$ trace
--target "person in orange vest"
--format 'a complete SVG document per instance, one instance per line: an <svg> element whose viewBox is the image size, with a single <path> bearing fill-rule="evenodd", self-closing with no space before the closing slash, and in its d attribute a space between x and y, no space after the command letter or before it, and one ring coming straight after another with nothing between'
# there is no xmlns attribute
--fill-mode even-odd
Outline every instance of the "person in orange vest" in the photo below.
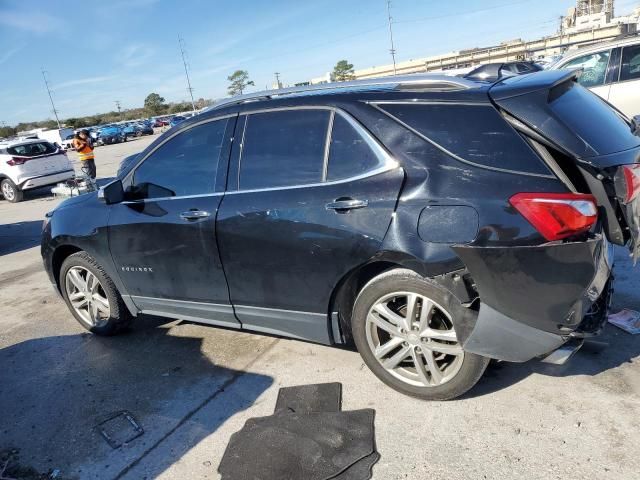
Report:
<svg viewBox="0 0 640 480"><path fill-rule="evenodd" d="M81 130L75 137L73 141L73 145L78 155L81 165L81 171L93 180L96 178L96 170L95 159L93 151L94 149L92 141L87 130Z"/></svg>

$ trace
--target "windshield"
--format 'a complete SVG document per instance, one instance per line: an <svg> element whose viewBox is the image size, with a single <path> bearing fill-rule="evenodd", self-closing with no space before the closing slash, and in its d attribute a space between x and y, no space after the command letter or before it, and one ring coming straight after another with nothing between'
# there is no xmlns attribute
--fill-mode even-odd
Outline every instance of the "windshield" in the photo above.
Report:
<svg viewBox="0 0 640 480"><path fill-rule="evenodd" d="M8 148L7 151L10 155L25 157L34 157L53 153L57 150L53 145L48 142L39 142L37 143L32 143L20 145L13 146Z"/></svg>

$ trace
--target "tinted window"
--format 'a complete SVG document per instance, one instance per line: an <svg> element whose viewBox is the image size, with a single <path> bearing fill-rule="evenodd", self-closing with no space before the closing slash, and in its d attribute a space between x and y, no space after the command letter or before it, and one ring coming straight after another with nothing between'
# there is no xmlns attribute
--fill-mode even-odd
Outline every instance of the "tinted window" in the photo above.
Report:
<svg viewBox="0 0 640 480"><path fill-rule="evenodd" d="M290 110L252 114L247 117L240 164L239 183L241 189L251 189L315 183L322 181L324 154L330 112L326 110Z"/></svg>
<svg viewBox="0 0 640 480"><path fill-rule="evenodd" d="M574 84L569 85L573 85L548 104L557 117L600 155L611 153L635 147L640 145L640 138L632 134L630 127L620 116L595 94Z"/></svg>
<svg viewBox="0 0 640 480"><path fill-rule="evenodd" d="M56 149L51 143L47 142L41 142L37 143L32 143L10 147L7 150L8 153L12 155L28 157L32 157L54 153Z"/></svg>
<svg viewBox="0 0 640 480"><path fill-rule="evenodd" d="M194 127L173 137L147 158L136 170L134 174L134 191L141 192L141 196L148 198L205 194L214 192L217 169L228 119L224 119Z"/></svg>
<svg viewBox="0 0 640 480"><path fill-rule="evenodd" d="M640 44L627 47L623 49L620 81L635 79L640 78Z"/></svg>
<svg viewBox="0 0 640 480"><path fill-rule="evenodd" d="M578 57L564 64L559 68L574 69L582 69L582 73L578 75L578 82L585 87L592 87L604 84L610 54L610 50L602 52L592 53Z"/></svg>
<svg viewBox="0 0 640 480"><path fill-rule="evenodd" d="M372 170L382 164L383 160L371 148L365 140L345 118L338 114L336 114L333 125L327 176L327 181L336 180L356 176Z"/></svg>
<svg viewBox="0 0 640 480"><path fill-rule="evenodd" d="M432 141L464 160L477 164L510 170L532 173L549 174L548 170L526 142L506 122L497 110L491 106L469 105L453 105L388 104L379 106Z"/></svg>

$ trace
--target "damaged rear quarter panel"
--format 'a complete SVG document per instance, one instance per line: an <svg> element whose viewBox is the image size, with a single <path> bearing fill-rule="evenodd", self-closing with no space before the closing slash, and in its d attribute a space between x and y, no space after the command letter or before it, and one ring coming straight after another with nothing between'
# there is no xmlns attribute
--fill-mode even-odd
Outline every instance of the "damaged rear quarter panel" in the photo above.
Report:
<svg viewBox="0 0 640 480"><path fill-rule="evenodd" d="M481 302L510 318L544 331L559 334L567 333L576 327L589 307L604 286L600 279L608 276L610 269L608 264L603 275L596 277L603 254L604 243L602 236L590 240L579 242L533 246L490 247L458 246L451 247L468 268L476 284Z"/></svg>

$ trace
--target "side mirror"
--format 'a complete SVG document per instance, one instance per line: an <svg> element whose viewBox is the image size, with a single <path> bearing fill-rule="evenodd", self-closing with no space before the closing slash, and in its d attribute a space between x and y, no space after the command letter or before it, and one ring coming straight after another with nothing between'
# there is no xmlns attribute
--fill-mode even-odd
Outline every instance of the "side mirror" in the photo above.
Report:
<svg viewBox="0 0 640 480"><path fill-rule="evenodd" d="M98 198L108 205L120 203L124 200L124 191L121 179L117 179L101 188L98 192Z"/></svg>

